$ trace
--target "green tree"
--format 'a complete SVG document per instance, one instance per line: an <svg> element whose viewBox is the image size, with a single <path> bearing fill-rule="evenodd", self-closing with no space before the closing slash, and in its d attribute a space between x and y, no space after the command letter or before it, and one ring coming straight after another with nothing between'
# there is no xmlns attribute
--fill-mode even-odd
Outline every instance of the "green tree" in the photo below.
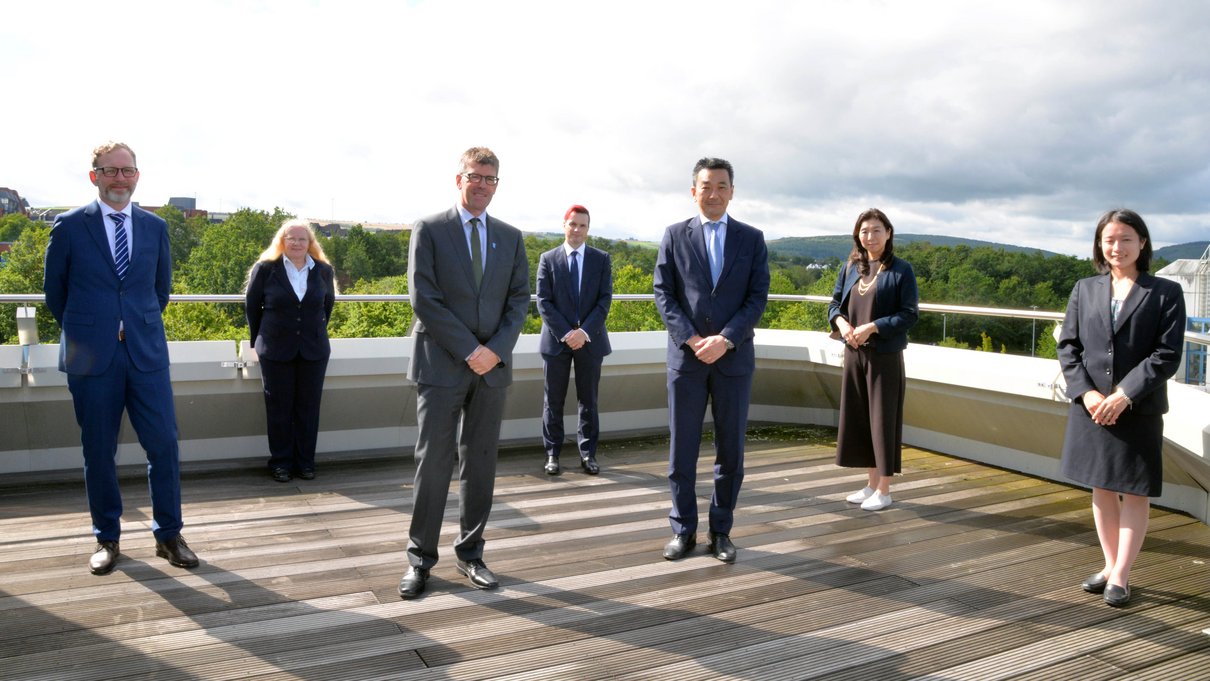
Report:
<svg viewBox="0 0 1210 681"><path fill-rule="evenodd" d="M335 338L392 337L406 336L410 333L413 315L411 305L399 302L348 302L335 305L329 325L329 336ZM407 294L407 281L405 276L393 276L370 281L360 281L344 293L382 295Z"/></svg>
<svg viewBox="0 0 1210 681"><path fill-rule="evenodd" d="M259 255L269 244L280 225L292 216L278 208L272 213L244 208L234 213L222 224L212 226L205 231L199 243L192 251L187 262L181 269L181 292L199 294L234 294L243 292L248 272Z"/></svg>
<svg viewBox="0 0 1210 681"><path fill-rule="evenodd" d="M610 315L607 320L607 329L611 331L638 331L661 330L665 328L661 317L653 301L620 301L615 299L612 303ZM653 294L654 290L653 285L653 270L642 270L634 265L628 264L620 266L614 265L614 294L629 293Z"/></svg>
<svg viewBox="0 0 1210 681"><path fill-rule="evenodd" d="M21 213L10 213L0 217L0 242L15 242L24 230L39 224Z"/></svg>
<svg viewBox="0 0 1210 681"><path fill-rule="evenodd" d="M208 224L205 219L200 217L186 218L183 212L173 205L165 205L156 210L156 214L167 222L171 254L175 272L180 272L183 264L187 262L193 249L199 244L205 228Z"/></svg>
<svg viewBox="0 0 1210 681"><path fill-rule="evenodd" d="M0 269L0 293L26 293L35 294L42 293L45 251L49 240L50 228L33 223L23 230L13 243ZM18 342L16 330L16 310L19 304L0 304L0 337L6 345ZM44 342L57 342L60 329L45 305L38 305L36 314L40 340Z"/></svg>

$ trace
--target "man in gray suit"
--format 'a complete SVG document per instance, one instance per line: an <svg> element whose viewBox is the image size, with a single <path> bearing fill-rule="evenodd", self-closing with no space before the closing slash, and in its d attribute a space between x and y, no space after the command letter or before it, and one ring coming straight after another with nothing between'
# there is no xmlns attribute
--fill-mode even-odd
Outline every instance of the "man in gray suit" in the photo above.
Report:
<svg viewBox="0 0 1210 681"><path fill-rule="evenodd" d="M399 594L405 600L423 593L430 569L437 563L439 534L456 457L460 484L460 534L454 544L458 569L476 588L487 589L498 587L498 580L483 562L484 531L492 505L499 436L507 388L511 383L512 351L522 329L529 305L528 263L521 231L485 213L499 182L499 159L488 148L476 147L465 151L455 181L461 201L449 210L415 222L410 241L408 283L415 318L413 351L408 377L417 384L418 439L415 451L416 468L413 505L407 553L410 567L399 584Z"/></svg>

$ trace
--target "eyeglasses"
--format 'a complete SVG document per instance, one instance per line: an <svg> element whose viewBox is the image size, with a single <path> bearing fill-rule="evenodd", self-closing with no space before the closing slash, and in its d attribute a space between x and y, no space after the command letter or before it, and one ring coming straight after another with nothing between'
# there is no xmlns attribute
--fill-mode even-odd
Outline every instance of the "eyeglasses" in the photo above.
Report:
<svg viewBox="0 0 1210 681"><path fill-rule="evenodd" d="M473 184L477 184L484 181L488 186L493 186L497 185L500 179L498 176L486 176L476 173L463 173L462 176L468 181Z"/></svg>
<svg viewBox="0 0 1210 681"><path fill-rule="evenodd" d="M305 237L285 237L284 241L288 243L309 243L309 238Z"/></svg>
<svg viewBox="0 0 1210 681"><path fill-rule="evenodd" d="M135 167L98 167L93 169L94 171L106 177L116 177L120 173L127 178L132 178L138 174L138 169Z"/></svg>

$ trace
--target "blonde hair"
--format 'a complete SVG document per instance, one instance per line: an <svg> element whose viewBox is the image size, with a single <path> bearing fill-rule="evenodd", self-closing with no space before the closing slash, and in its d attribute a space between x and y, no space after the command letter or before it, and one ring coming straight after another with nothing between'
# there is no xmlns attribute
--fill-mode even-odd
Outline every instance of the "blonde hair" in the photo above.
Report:
<svg viewBox="0 0 1210 681"><path fill-rule="evenodd" d="M123 149L129 152L137 168L137 158L133 149L128 145L121 142L108 141L93 149L92 166L94 169L100 157L113 151L119 149Z"/></svg>
<svg viewBox="0 0 1210 681"><path fill-rule="evenodd" d="M302 227L306 229L309 238L308 254L316 261L331 265L318 241L316 234L307 220L295 218L285 221L276 233L270 244L258 257L258 262L276 260L283 256L285 249L285 238L290 229L297 227Z"/></svg>

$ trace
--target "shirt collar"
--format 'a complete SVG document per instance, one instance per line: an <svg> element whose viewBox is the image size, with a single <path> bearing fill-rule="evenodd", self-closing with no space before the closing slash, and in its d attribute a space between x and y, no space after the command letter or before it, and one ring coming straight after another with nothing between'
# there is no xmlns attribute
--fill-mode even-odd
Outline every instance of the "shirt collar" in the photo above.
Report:
<svg viewBox="0 0 1210 681"><path fill-rule="evenodd" d="M699 218L703 227L704 227L710 222L717 222L724 226L728 224L728 214L724 213L724 214L719 220L715 221L709 220L705 215L699 214Z"/></svg>
<svg viewBox="0 0 1210 681"><path fill-rule="evenodd" d="M570 258L571 253L575 252L580 254L580 257L582 260L585 254L586 243L581 244L579 248L572 248L566 241L563 243L563 247L565 255Z"/></svg>
<svg viewBox="0 0 1210 681"><path fill-rule="evenodd" d="M100 209L103 218L108 218L109 215L115 213L123 213L127 219L132 217L131 203L128 203L121 211L115 210L107 204L97 199L96 202Z"/></svg>
<svg viewBox="0 0 1210 681"><path fill-rule="evenodd" d="M309 252L305 257L305 262L302 268L295 267L292 261L287 257L283 256L282 260L290 269L296 272L303 272L308 271L314 267L315 262Z"/></svg>
<svg viewBox="0 0 1210 681"><path fill-rule="evenodd" d="M466 226L475 216L459 203L456 207L458 211L463 225ZM486 227L488 217L486 211L478 217L482 226Z"/></svg>

